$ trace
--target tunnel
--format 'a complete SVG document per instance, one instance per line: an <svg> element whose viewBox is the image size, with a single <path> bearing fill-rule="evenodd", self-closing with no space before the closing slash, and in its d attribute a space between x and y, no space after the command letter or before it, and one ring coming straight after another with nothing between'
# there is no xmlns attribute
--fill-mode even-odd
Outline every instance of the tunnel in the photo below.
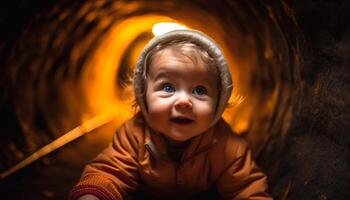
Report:
<svg viewBox="0 0 350 200"><path fill-rule="evenodd" d="M228 62L233 79L234 89L223 117L235 132L245 138L252 148L256 161L269 178L269 192L277 199L346 199L350 191L344 192L349 184L349 168L348 151L349 137L345 134L341 144L326 145L339 156L337 172L347 174L344 179L326 186L312 183L314 174L321 167L311 164L289 164L291 158L303 163L303 158L308 158L305 163L313 161L314 156L295 158L315 143L311 133L305 138L301 138L317 124L310 127L298 121L315 117L314 113L306 107L309 94L317 94L323 90L322 81L308 85L311 74L316 71L310 66L317 65L308 58L310 41L307 28L308 16L302 6L317 7L298 1L267 0L255 1L234 0L212 1L195 0L191 1L104 1L48 1L41 4L36 1L17 1L8 5L9 10L3 13L1 52L1 90L2 94L1 109L2 120L0 162L2 192L7 199L65 199L71 189L78 180L84 166L110 142L116 129L126 120L135 115L132 79L137 59L142 49L154 36L152 28L161 23L173 23L207 34L219 44ZM300 27L298 19L306 22ZM340 98L348 105L348 98ZM345 63L342 69L345 73L347 68ZM295 14L304 14L304 19ZM16 10L23 14L15 15ZM299 138L304 142L298 144Z"/></svg>

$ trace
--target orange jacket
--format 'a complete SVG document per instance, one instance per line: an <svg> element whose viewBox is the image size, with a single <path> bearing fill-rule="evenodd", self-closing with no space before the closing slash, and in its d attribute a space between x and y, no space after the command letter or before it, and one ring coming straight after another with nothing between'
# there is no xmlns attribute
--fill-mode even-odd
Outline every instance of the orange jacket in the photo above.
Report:
<svg viewBox="0 0 350 200"><path fill-rule="evenodd" d="M79 182L71 191L70 199L75 199L84 194L92 194L103 200L124 199L135 190L143 191L164 199L173 198L182 199L207 190L215 186L223 199L272 199L266 192L267 186L266 177L255 164L246 142L240 137L234 134L228 124L222 119L212 128L203 134L194 138L182 156L180 163L176 163L168 157L163 137L146 126L141 117L134 117L123 125L115 135L112 144L93 160L85 169Z"/></svg>

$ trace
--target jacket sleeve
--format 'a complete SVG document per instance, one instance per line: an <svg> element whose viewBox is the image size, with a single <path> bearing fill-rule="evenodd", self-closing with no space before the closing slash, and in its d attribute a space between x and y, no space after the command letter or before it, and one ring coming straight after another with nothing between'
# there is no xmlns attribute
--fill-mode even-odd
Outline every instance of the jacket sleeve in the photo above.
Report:
<svg viewBox="0 0 350 200"><path fill-rule="evenodd" d="M138 143L136 138L130 133L130 128L124 124L116 133L114 136L113 142L89 164L86 166L78 183L71 191L69 199L74 200L85 194L93 194L101 200L118 200L125 199L127 194L137 189L139 181L137 155Z"/></svg>
<svg viewBox="0 0 350 200"><path fill-rule="evenodd" d="M237 145L237 144L227 150L229 152L236 155L228 165L228 166L220 177L217 184L218 190L221 195L225 200L239 199L269 200L273 198L267 193L267 178L265 175L254 162L251 151L248 147L247 143L240 138L241 142Z"/></svg>

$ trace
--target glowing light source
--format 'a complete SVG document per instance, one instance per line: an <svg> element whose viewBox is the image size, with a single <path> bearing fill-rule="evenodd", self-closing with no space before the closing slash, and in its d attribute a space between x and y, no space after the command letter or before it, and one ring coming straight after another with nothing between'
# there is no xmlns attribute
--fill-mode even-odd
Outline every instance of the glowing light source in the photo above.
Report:
<svg viewBox="0 0 350 200"><path fill-rule="evenodd" d="M162 22L154 25L152 29L152 33L156 36L158 36L166 33L170 31L177 30L182 30L187 29L187 27L183 25L177 24L179 23L167 22Z"/></svg>

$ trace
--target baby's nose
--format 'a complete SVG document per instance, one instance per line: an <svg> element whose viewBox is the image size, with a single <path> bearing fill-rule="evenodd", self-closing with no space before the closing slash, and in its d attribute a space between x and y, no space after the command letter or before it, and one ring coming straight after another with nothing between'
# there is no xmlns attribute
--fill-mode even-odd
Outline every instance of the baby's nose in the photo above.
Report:
<svg viewBox="0 0 350 200"><path fill-rule="evenodd" d="M181 94L177 100L176 99L175 106L177 108L190 108L192 107L192 103L188 95L186 94Z"/></svg>

